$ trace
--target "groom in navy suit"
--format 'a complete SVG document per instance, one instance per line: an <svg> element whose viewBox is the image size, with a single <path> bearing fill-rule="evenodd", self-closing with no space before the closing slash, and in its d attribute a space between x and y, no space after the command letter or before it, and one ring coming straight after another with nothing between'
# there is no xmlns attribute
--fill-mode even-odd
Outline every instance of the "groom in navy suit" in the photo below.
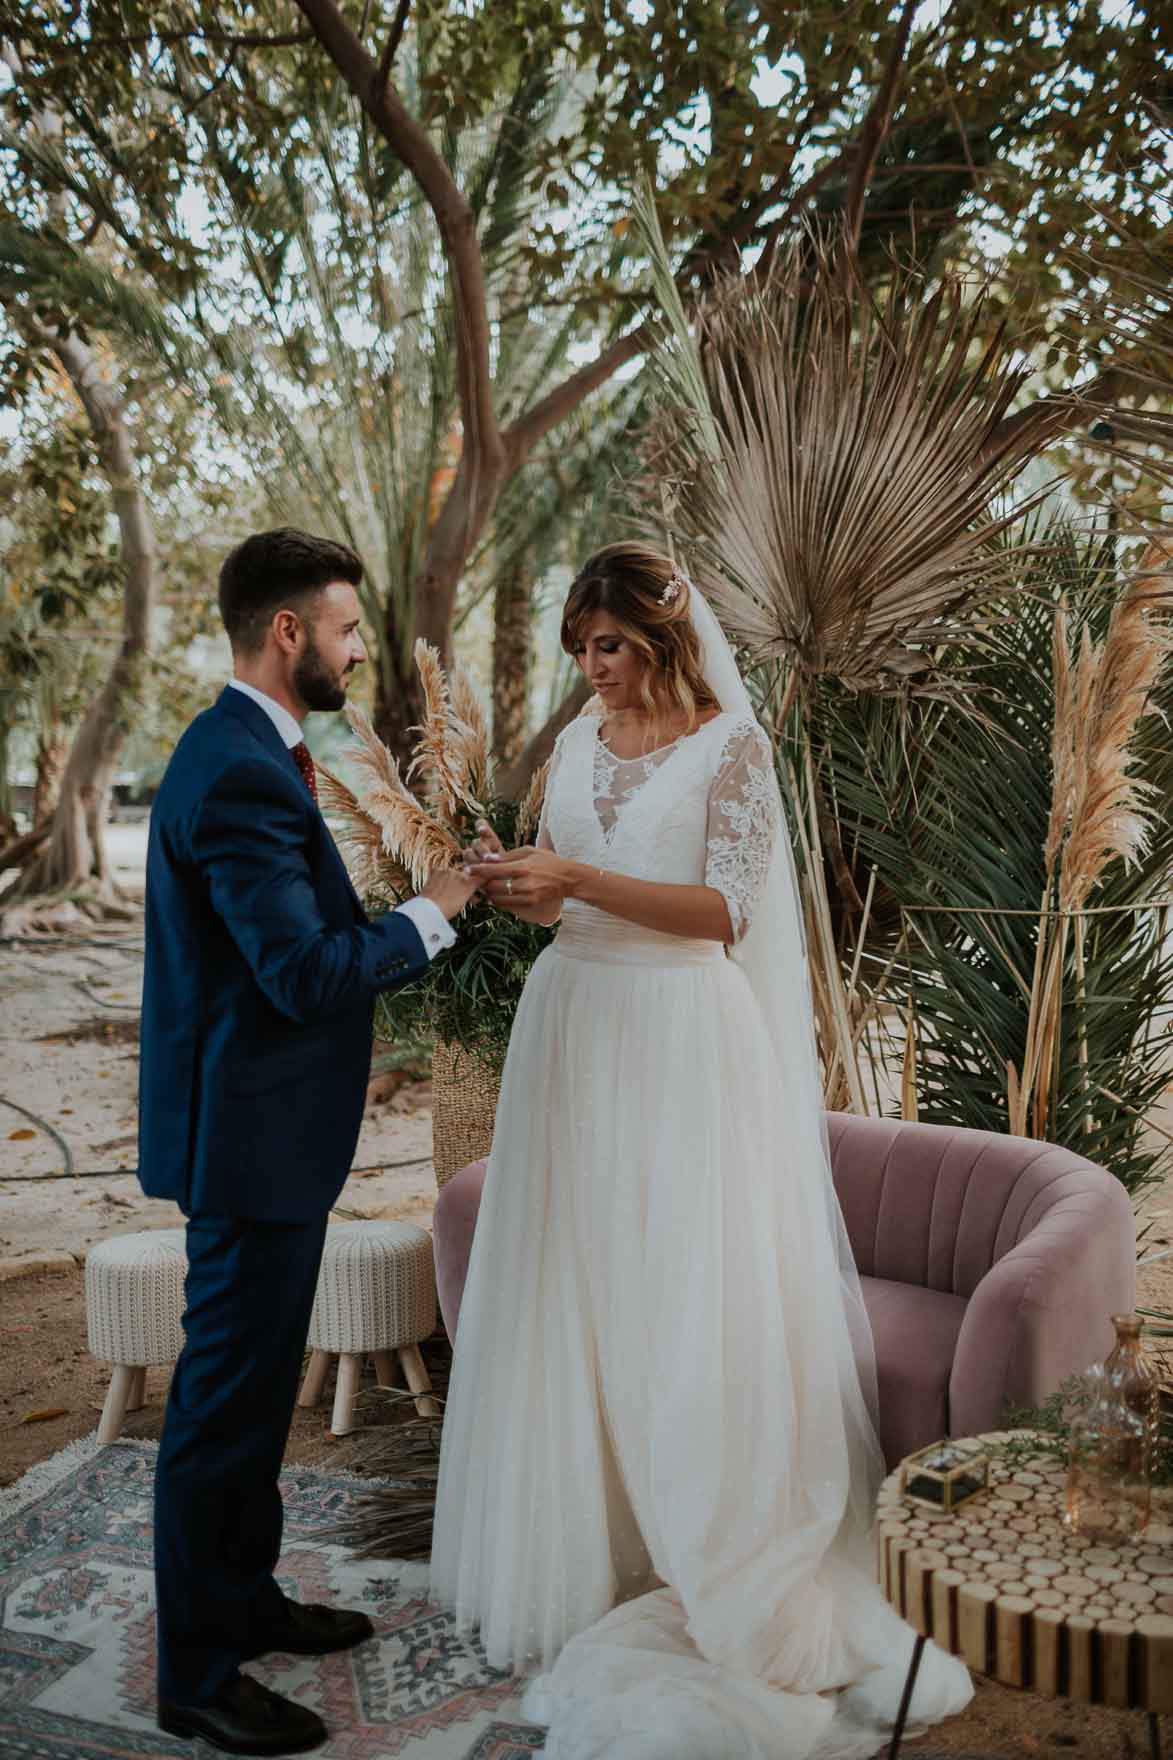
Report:
<svg viewBox="0 0 1173 1760"><path fill-rule="evenodd" d="M313 1301L327 1218L352 1165L369 1073L375 994L413 981L454 937L449 924L477 887L460 872L437 873L418 897L374 921L368 920L316 804L314 768L300 731L307 711L341 709L352 674L365 657L357 593L363 569L353 550L285 527L252 536L230 554L221 571L219 601L236 673L215 704L191 723L172 756L152 813L148 856L140 1098L140 1178L147 1195L174 1199L188 1215L186 1341L172 1381L157 1466L155 1514L159 1723L166 1732L243 1754L286 1754L319 1746L328 1733L316 1714L266 1689L239 1665L268 1651L320 1654L357 1644L373 1631L366 1615L291 1601L274 1580L283 1526L278 1480Z"/></svg>

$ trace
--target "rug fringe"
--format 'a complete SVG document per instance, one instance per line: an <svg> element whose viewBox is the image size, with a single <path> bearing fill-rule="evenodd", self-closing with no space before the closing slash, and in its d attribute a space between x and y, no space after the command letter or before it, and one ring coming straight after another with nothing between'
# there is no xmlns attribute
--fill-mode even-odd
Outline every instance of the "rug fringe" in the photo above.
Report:
<svg viewBox="0 0 1173 1760"><path fill-rule="evenodd" d="M157 1445L150 1443L117 1442L103 1445L98 1443L96 1430L87 1436L66 1444L60 1451L30 1467L13 1485L0 1489L0 1520L7 1520L54 1489L59 1482L72 1471L94 1458L106 1447L145 1447L154 1450Z"/></svg>
<svg viewBox="0 0 1173 1760"><path fill-rule="evenodd" d="M153 1458L158 1452L158 1442L148 1439L123 1437L109 1444L98 1444L96 1430L85 1437L72 1441L51 1456L33 1465L12 1485L0 1488L0 1522L7 1521L31 1504L50 1493L70 1472L94 1459L107 1448ZM340 1468L290 1465L282 1469L281 1479L299 1480L303 1476L325 1480L351 1489L369 1491L377 1484L368 1473L358 1473Z"/></svg>

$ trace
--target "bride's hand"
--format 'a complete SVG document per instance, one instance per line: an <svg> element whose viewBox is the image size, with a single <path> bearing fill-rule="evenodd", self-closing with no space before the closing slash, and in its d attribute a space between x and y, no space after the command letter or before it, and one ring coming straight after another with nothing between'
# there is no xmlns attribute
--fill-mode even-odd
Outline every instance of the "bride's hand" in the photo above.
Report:
<svg viewBox="0 0 1173 1760"><path fill-rule="evenodd" d="M560 912L572 884L573 866L552 851L522 846L490 860L472 863L467 870L470 877L478 881L484 893L494 905L535 921L553 921Z"/></svg>

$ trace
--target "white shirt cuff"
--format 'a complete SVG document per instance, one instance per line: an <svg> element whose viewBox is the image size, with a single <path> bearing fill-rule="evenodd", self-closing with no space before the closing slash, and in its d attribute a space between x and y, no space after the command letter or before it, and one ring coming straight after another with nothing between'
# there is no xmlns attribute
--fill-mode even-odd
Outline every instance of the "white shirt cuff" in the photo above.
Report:
<svg viewBox="0 0 1173 1760"><path fill-rule="evenodd" d="M429 960L433 959L441 952L455 944L456 935L440 908L430 899L417 896L396 907L397 911L407 916L419 933Z"/></svg>

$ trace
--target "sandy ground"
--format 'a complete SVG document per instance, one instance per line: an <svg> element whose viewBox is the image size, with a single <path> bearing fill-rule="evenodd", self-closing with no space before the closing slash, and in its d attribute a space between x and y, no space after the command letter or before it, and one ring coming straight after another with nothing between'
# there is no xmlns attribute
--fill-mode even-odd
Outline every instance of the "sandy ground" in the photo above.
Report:
<svg viewBox="0 0 1173 1760"><path fill-rule="evenodd" d="M129 923L97 928L82 923L57 936L19 935L19 924L5 927L16 938L0 945L0 1261L31 1260L48 1253L80 1253L105 1234L181 1223L176 1206L143 1197L135 1173L139 1003L142 977L142 926L138 916ZM385 1215L429 1221L435 1191L431 1168L430 1088L392 1075L373 1082L352 1176L339 1200L340 1213L366 1217ZM112 826L112 853L120 879L141 889L145 831L140 826Z"/></svg>
<svg viewBox="0 0 1173 1760"><path fill-rule="evenodd" d="M138 918L105 929L76 923L65 934L0 941L0 1486L94 1426L110 1373L86 1349L82 1263L87 1246L109 1234L180 1222L175 1207L143 1198L135 1176L135 1111L142 928ZM1074 1753L1095 1760L1148 1754L1144 1723L1138 1716L1078 1709L1021 1696L981 1681L971 1709L922 1744L938 1755L997 1757ZM432 1168L429 1084L390 1076L372 1084L355 1165L338 1205L347 1215L402 1217L428 1224L435 1192ZM335 1439L328 1429L330 1386L320 1407L296 1413L286 1459L345 1468L362 1455L363 1432ZM1146 1254L1161 1252L1173 1241L1173 1174L1143 1207ZM147 1406L127 1418L125 1434L155 1439L160 1429L169 1371L157 1368L148 1373ZM141 826L113 826L112 852L124 884L141 888L144 835ZM1141 1273L1141 1304L1173 1310L1172 1258ZM368 1417L377 1416L377 1395L369 1386L363 1397ZM1173 1131L1173 1093L1157 1119ZM425 1352L439 1363L443 1352L435 1344Z"/></svg>
<svg viewBox="0 0 1173 1760"><path fill-rule="evenodd" d="M87 1247L110 1234L183 1224L176 1205L143 1197L136 1175L136 1102L142 958L141 914L99 929L83 922L49 936L8 920L0 946L0 1485L13 1481L28 1466L93 1428L110 1371L90 1358L86 1346L82 1265ZM394 1072L372 1080L353 1172L337 1203L339 1216L402 1218L429 1225L434 1197L429 1082ZM354 1439L334 1439L327 1430L330 1388L320 1409L297 1415L289 1458L346 1463L358 1447ZM113 826L110 851L126 887L141 892L146 841L143 826ZM127 1419L127 1434L157 1436L168 1373L151 1370L146 1410Z"/></svg>

